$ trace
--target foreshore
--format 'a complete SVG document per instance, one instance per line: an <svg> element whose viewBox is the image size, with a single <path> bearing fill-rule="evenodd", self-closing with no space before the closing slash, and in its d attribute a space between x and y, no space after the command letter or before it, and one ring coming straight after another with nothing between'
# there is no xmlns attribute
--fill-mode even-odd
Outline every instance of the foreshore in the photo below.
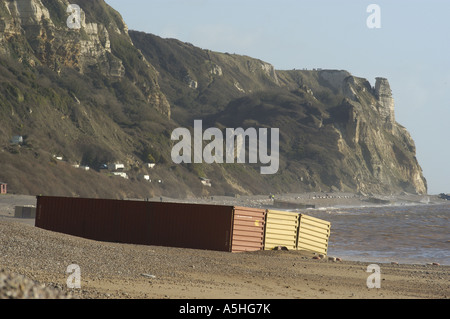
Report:
<svg viewBox="0 0 450 319"><path fill-rule="evenodd" d="M283 208L283 205L277 205L277 203L286 203L290 204L288 209L293 210L301 210L307 208L306 206L318 209L324 209L364 207L372 207L390 205L394 206L428 204L436 204L448 202L439 198L437 195L417 195L413 194L393 195L359 194L348 193L317 192L294 194L287 194L243 196L211 196L199 198L177 199L162 197L149 198L148 200L170 202L182 202L204 204L231 205L261 208Z"/></svg>
<svg viewBox="0 0 450 319"><path fill-rule="evenodd" d="M292 210L299 209L306 205L311 205L318 209L328 208L332 209L337 208L366 207L385 205L407 205L430 204L436 204L448 202L439 198L437 195L416 195L412 194L394 195L361 194L345 193L310 192L312 193L292 194L261 195L247 196L206 196L198 198L191 198L179 199L167 197L139 198L123 198L127 200L145 200L169 202L178 202L204 204L226 205L256 207L269 207L277 208L275 201L291 203ZM0 217L8 217L14 216L14 207L22 205L36 205L36 197L27 195L2 195L0 198Z"/></svg>
<svg viewBox="0 0 450 319"><path fill-rule="evenodd" d="M263 251L244 253L231 253L152 246L129 245L99 242L47 231L34 227L32 221L14 218L13 205L31 205L34 197L9 195L0 197L0 270L0 298L8 298L5 291L11 295L32 297L40 294L22 291L26 286L11 279L18 275L22 276L53 291L42 298L53 298L66 297L88 299L296 299L444 299L450 297L449 275L450 265L378 263L379 269L379 287L370 286L376 282L370 263L343 260L338 262L332 255L319 259L317 255L300 251ZM281 200L296 200L305 204L310 200L317 204L316 208L355 204L367 204L366 197L338 198L323 193L323 198L313 198L308 194L302 198L298 195L275 196ZM232 204L246 206L269 206L272 199L268 196L242 197L236 198L215 197L195 200L200 203ZM70 274L66 272L68 265L78 265L81 271L81 288L70 289L66 284ZM439 202L438 197L406 195L395 200L399 205L430 200ZM165 202L171 199L161 198Z"/></svg>

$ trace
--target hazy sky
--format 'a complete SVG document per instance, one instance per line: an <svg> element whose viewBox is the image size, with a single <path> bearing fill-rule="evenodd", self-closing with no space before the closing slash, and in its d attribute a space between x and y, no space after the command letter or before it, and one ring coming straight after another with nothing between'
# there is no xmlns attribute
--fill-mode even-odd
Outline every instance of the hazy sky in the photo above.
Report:
<svg viewBox="0 0 450 319"><path fill-rule="evenodd" d="M274 65L278 70L309 68L317 68L346 70L356 76L366 78L374 85L376 76L389 78L396 105L396 120L408 129L416 143L417 157L427 179L430 194L450 193L450 0L391 0L387 1L343 0L238 0L105 0L114 8L120 12L130 29L154 34L166 38L175 38L205 49L246 55L263 60ZM370 4L376 4L380 9L379 21L371 18L375 11L366 12ZM380 21L380 28L368 28L367 21L369 17L372 22Z"/></svg>

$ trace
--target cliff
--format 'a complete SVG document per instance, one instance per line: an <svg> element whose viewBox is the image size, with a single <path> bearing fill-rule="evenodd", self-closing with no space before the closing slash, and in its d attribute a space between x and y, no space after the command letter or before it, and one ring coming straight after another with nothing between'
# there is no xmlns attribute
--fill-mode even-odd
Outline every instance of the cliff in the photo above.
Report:
<svg viewBox="0 0 450 319"><path fill-rule="evenodd" d="M135 49L128 35L128 28L118 13L101 1L76 1L81 7L80 22L82 28L67 28L69 0L13 0L0 3L2 16L0 46L3 53L13 57L23 64L33 67L44 66L59 74L66 68L74 69L81 74L89 74L94 72L114 80L120 81L123 77L127 77L145 96L147 101L163 113L170 117L170 107L158 87L157 75L153 67L147 63L139 51ZM136 60L131 68L139 68L141 75L134 72L127 72L124 63L129 63L130 58ZM101 23L105 18L107 23Z"/></svg>
<svg viewBox="0 0 450 319"><path fill-rule="evenodd" d="M201 49L174 39L163 39L154 35L129 30L119 14L101 0L89 1L85 0L69 1L81 6L80 29L67 28L69 2L65 0L16 0L0 2L0 179L8 182L10 190L18 193L120 198L125 197L180 196L317 191L348 191L370 193L427 193L426 181L416 157L414 142L405 128L395 121L394 94L387 79L377 78L372 86L369 81L344 70L276 70L270 63L249 57ZM197 119L203 120L204 127L229 128L280 128L280 166L277 175L262 176L255 165L209 164L174 164L171 158L171 132L178 127L191 128ZM108 163L124 163L129 179L123 179L101 168ZM23 145L11 145L10 140L16 134L24 137ZM211 187L202 185L200 178L212 179ZM145 167L146 162L156 162L156 168L150 170ZM82 171L73 165L90 166L90 171ZM149 174L152 184L141 177Z"/></svg>

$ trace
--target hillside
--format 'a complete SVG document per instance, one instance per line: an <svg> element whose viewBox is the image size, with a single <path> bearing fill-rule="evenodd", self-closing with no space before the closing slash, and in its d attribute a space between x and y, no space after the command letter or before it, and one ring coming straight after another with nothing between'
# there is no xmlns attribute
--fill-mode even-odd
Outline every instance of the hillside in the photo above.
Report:
<svg viewBox="0 0 450 319"><path fill-rule="evenodd" d="M374 193L427 193L426 181L416 157L414 142L405 128L395 121L394 98L387 79L379 78L373 84L344 70L277 70L269 63L250 57L201 49L174 39L164 39L154 35L129 30L119 14L102 0L90 1L70 1L81 6L81 29L71 29L66 26L68 0L26 0L0 2L0 181L7 182L9 191L14 193L119 198L163 196L177 197L234 194L264 194L281 192L334 191ZM203 120L203 128L280 128L280 166L276 175L261 175L258 164L174 164L171 157L173 129L181 127L192 129L195 120ZM128 180L115 175L113 171L103 169L105 164L123 163ZM23 144L11 144L12 136L23 136ZM200 178L211 178L212 187L202 185ZM157 163L154 169L147 168L146 163ZM78 165L90 167L89 171L81 170Z"/></svg>

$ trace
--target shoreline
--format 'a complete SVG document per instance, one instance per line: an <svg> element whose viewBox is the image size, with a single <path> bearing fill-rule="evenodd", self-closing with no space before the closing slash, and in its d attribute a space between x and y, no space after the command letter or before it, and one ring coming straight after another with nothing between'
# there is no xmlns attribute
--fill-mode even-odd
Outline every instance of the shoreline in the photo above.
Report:
<svg viewBox="0 0 450 319"><path fill-rule="evenodd" d="M434 204L449 203L450 201L441 199L440 200L439 195L417 195L413 194L393 195L365 194L322 192L310 192L308 193L299 193L251 195L239 195L231 196L215 195L199 197L177 198L165 197L165 196L149 198L123 198L123 200L136 200L140 201L145 200L171 202L226 205L270 205L274 202L269 196L273 196L275 200L284 201L301 205L316 205L316 209L321 208L331 208L339 206L348 208L363 207L395 206L408 205ZM2 213L2 205L29 205L36 202L36 196L30 195L10 194L0 195L0 213Z"/></svg>
<svg viewBox="0 0 450 319"><path fill-rule="evenodd" d="M207 204L238 205L264 206L273 206L274 201L287 202L293 204L298 204L300 207L304 205L316 205L315 209L351 208L366 207L399 206L410 205L435 204L448 203L449 201L439 199L437 195L415 195L411 194L399 195L362 195L350 193L329 193L311 192L311 193L274 195L274 200L270 198L271 194L265 195L239 196L211 196L199 198L176 199L167 197L158 197L150 198L151 201L158 201L177 202ZM306 208L298 208L303 211Z"/></svg>

